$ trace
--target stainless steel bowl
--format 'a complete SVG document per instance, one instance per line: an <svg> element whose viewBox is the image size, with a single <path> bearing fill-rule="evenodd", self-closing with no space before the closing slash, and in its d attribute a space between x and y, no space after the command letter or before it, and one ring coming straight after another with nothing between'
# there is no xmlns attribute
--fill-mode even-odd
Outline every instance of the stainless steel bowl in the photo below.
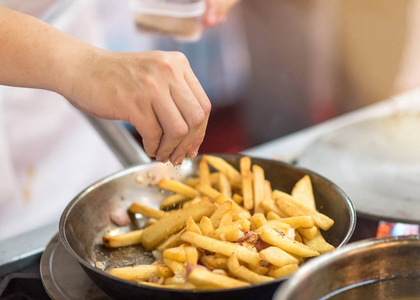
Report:
<svg viewBox="0 0 420 300"><path fill-rule="evenodd" d="M273 300L302 300L329 299L333 300L346 299L420 299L420 236L407 236L403 237L393 237L378 239L369 239L349 244L342 248L313 259L302 266L275 294Z"/></svg>

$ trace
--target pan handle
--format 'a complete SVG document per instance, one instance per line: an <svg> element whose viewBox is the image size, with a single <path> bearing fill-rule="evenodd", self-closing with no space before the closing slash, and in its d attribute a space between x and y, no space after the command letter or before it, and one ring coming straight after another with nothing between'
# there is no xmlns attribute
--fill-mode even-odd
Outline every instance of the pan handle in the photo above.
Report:
<svg viewBox="0 0 420 300"><path fill-rule="evenodd" d="M83 113L84 115L113 152L124 167L128 167L133 165L150 163L151 159L146 154L140 145L122 124L116 121L97 118L87 114Z"/></svg>

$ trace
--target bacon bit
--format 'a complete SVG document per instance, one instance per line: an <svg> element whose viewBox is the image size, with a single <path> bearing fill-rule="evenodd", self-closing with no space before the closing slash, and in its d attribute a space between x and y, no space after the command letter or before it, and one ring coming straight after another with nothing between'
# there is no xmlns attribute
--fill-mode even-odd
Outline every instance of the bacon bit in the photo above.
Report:
<svg viewBox="0 0 420 300"><path fill-rule="evenodd" d="M258 234L254 231L247 231L244 236L237 241L237 243L240 243L247 242L254 245L257 243L258 239Z"/></svg>
<svg viewBox="0 0 420 300"><path fill-rule="evenodd" d="M153 273L149 278L148 282L153 283L158 283L158 282L160 278Z"/></svg>
<svg viewBox="0 0 420 300"><path fill-rule="evenodd" d="M270 245L259 238L258 239L258 240L256 244L255 243L255 247L259 253L262 250L267 248L271 246Z"/></svg>
<svg viewBox="0 0 420 300"><path fill-rule="evenodd" d="M110 213L110 220L118 226L125 226L129 224L131 222L129 217L126 211L122 209L118 209Z"/></svg>
<svg viewBox="0 0 420 300"><path fill-rule="evenodd" d="M186 279L187 279L191 271L196 268L200 268L206 270L207 270L207 268L201 265L191 264L188 263L186 266Z"/></svg>
<svg viewBox="0 0 420 300"><path fill-rule="evenodd" d="M283 236L287 235L282 231L276 228L274 230L282 236Z"/></svg>

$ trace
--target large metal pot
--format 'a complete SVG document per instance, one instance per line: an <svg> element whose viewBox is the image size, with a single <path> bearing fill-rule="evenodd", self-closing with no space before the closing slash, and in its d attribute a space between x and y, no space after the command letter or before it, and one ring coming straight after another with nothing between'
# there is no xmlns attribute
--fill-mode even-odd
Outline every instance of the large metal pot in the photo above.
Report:
<svg viewBox="0 0 420 300"><path fill-rule="evenodd" d="M132 202L138 202L153 207L158 208L161 201L168 195L156 187L156 183L163 178L175 178L180 180L197 174L197 166L200 156L193 160L185 160L182 166L175 168L159 163L148 163L128 168L95 183L83 191L72 200L63 213L60 221L59 232L62 243L68 251L80 264L85 271L96 284L108 294L118 299L176 299L271 299L275 291L283 280L277 280L268 284L255 285L245 288L229 289L214 291L186 291L171 289L163 289L139 285L110 275L96 266L105 265L106 269L118 266L152 263L153 259L151 253L145 251L140 245L110 250L102 246L102 236L113 231L124 232L141 226L143 220L133 219L131 225L122 227L117 226L112 221L112 216L116 213L125 213ZM343 191L326 179L310 171L277 161L253 158L252 163L260 165L265 171L266 178L270 180L273 188L289 192L297 181L306 174L310 175L312 181L318 210L334 219L336 224L324 234L325 239L336 247L340 247L347 243L354 230L356 219L355 211L350 201ZM240 155L220 155L238 169Z"/></svg>
<svg viewBox="0 0 420 300"><path fill-rule="evenodd" d="M349 299L420 299L420 236L407 236L403 237L391 237L379 239L369 239L349 244L342 248L315 258L303 265L275 294L274 300L282 300Z"/></svg>

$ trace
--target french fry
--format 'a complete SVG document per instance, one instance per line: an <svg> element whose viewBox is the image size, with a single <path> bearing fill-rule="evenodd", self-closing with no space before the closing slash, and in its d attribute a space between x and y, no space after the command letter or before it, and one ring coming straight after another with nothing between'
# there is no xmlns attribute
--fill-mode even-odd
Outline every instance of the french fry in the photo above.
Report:
<svg viewBox="0 0 420 300"><path fill-rule="evenodd" d="M200 222L200 224L199 226L202 234L208 236L210 232L214 231L214 228L211 220L207 217L203 217Z"/></svg>
<svg viewBox="0 0 420 300"><path fill-rule="evenodd" d="M230 272L238 278L244 281L255 284L269 282L274 280L273 278L265 276L260 275L250 270L245 267L240 265L238 260L234 253L233 255L232 254L229 258L227 264L227 266Z"/></svg>
<svg viewBox="0 0 420 300"><path fill-rule="evenodd" d="M173 276L176 276L185 277L186 273L186 263L183 263L179 262L169 259L164 259L165 264L168 266L175 275Z"/></svg>
<svg viewBox="0 0 420 300"><path fill-rule="evenodd" d="M266 219L269 221L272 220L278 220L283 219L280 216L273 211L268 211L266 215Z"/></svg>
<svg viewBox="0 0 420 300"><path fill-rule="evenodd" d="M328 230L334 224L334 220L333 220L327 216L311 208L306 206L302 203L286 193L277 190L273 190L273 197L274 199L281 198L285 199L296 205L298 207L307 215L311 215L314 220L315 224L315 225L324 230Z"/></svg>
<svg viewBox="0 0 420 300"><path fill-rule="evenodd" d="M211 186L210 176L210 172L209 167L205 159L202 159L199 163L199 174L200 184L208 185Z"/></svg>
<svg viewBox="0 0 420 300"><path fill-rule="evenodd" d="M311 240L316 236L318 229L316 226L311 226L313 227L305 228L298 228L297 230L301 236L307 238L309 240Z"/></svg>
<svg viewBox="0 0 420 300"><path fill-rule="evenodd" d="M157 219L157 220L162 218L165 216L165 212L161 210L157 210L149 207L147 206L142 205L139 203L133 202L129 208L129 210L131 213L135 213L140 214L147 217Z"/></svg>
<svg viewBox="0 0 420 300"><path fill-rule="evenodd" d="M273 268L273 269L269 271L268 275L274 278L280 278L288 276L295 272L298 268L298 265L296 264L291 264L278 268Z"/></svg>
<svg viewBox="0 0 420 300"><path fill-rule="evenodd" d="M155 223L156 221L157 223L157 219L152 218L148 218L150 219L147 219L145 223L145 227L147 227Z"/></svg>
<svg viewBox="0 0 420 300"><path fill-rule="evenodd" d="M211 186L215 186L217 184L219 177L220 172L213 172L212 174L211 172L209 176L210 180L210 184ZM200 178L198 177L193 177L195 178L191 178L184 183L188 185L189 186L194 187L200 184Z"/></svg>
<svg viewBox="0 0 420 300"><path fill-rule="evenodd" d="M240 160L240 167L241 175L242 189L243 201L244 208L250 210L254 207L253 192L252 178L251 167L251 159L248 157L242 157Z"/></svg>
<svg viewBox="0 0 420 300"><path fill-rule="evenodd" d="M216 208L214 204L209 201L204 201L204 200L199 203L194 204L188 207L177 210L168 214L163 218L159 220L155 223L143 230L142 242L143 246L147 249L152 249L164 240L165 238L178 231L181 230L189 216L198 221L204 216L208 216L212 214Z"/></svg>
<svg viewBox="0 0 420 300"><path fill-rule="evenodd" d="M251 218L251 225L254 230L259 228L267 223L267 221L264 215L265 214L259 213L255 213Z"/></svg>
<svg viewBox="0 0 420 300"><path fill-rule="evenodd" d="M218 186L221 193L222 194L229 198L233 197L232 196L232 188L230 183L227 177L224 173L220 173L219 178Z"/></svg>
<svg viewBox="0 0 420 300"><path fill-rule="evenodd" d="M188 281L198 288L205 289L211 289L230 288L243 287L249 285L248 283L235 279L222 275L216 274L210 271L199 268L194 268L190 273L188 277Z"/></svg>
<svg viewBox="0 0 420 300"><path fill-rule="evenodd" d="M321 233L319 229L318 229L316 234L314 238L312 239L308 239L304 237L303 238L303 242L307 245L319 252L322 253L328 252L333 250L336 248L330 244L327 242L326 242Z"/></svg>
<svg viewBox="0 0 420 300"><path fill-rule="evenodd" d="M271 199L272 193L271 182L269 180L265 180L264 183L264 199Z"/></svg>
<svg viewBox="0 0 420 300"><path fill-rule="evenodd" d="M199 254L196 247L188 246L184 248L185 253L186 257L186 262L187 264L191 264L195 265L198 263L199 255Z"/></svg>
<svg viewBox="0 0 420 300"><path fill-rule="evenodd" d="M163 209L168 209L172 208L181 203L189 199L185 196L180 194L174 194L165 198L162 202L160 206L160 209L165 210Z"/></svg>
<svg viewBox="0 0 420 300"><path fill-rule="evenodd" d="M247 219L251 217L250 213L248 211L237 204L231 199L228 198L224 195L219 195L218 197L214 199L216 203L220 204L220 205L224 203L225 202L229 202L233 203L232 209L233 213L233 218L235 218L235 215L240 216L238 217Z"/></svg>
<svg viewBox="0 0 420 300"><path fill-rule="evenodd" d="M315 201L313 193L312 184L309 176L307 175L306 175L297 182L292 190L291 195L295 198L299 200L305 205L310 208L314 210L316 210Z"/></svg>
<svg viewBox="0 0 420 300"><path fill-rule="evenodd" d="M218 207L210 217L210 219L213 225L213 228L216 229L220 226L221 219L224 214L229 211L231 211L233 204L232 202L226 201Z"/></svg>
<svg viewBox="0 0 420 300"><path fill-rule="evenodd" d="M252 271L260 275L266 275L268 273L269 269L267 267L259 265L249 265L248 268Z"/></svg>
<svg viewBox="0 0 420 300"><path fill-rule="evenodd" d="M301 243L304 243L302 238L300 234L298 233L300 232L295 232L295 240ZM316 250L319 252L318 250L313 248L312 246L311 249L312 247L315 251Z"/></svg>
<svg viewBox="0 0 420 300"><path fill-rule="evenodd" d="M208 237L204 236L191 232L185 232L181 237L182 240L198 247L209 251L222 254L228 257L235 253L238 259L247 263L255 265L259 263L260 261L257 253L249 250L237 244L221 241Z"/></svg>
<svg viewBox="0 0 420 300"><path fill-rule="evenodd" d="M281 217L284 218L289 216L280 210L276 205L274 201L275 200L270 199L266 198L268 199L264 199L261 203L261 206L264 210L265 212L269 212L271 211L275 213Z"/></svg>
<svg viewBox="0 0 420 300"><path fill-rule="evenodd" d="M158 182L158 187L164 189L183 195L189 198L193 198L199 195L199 192L195 189L181 182L169 179L163 179Z"/></svg>
<svg viewBox="0 0 420 300"><path fill-rule="evenodd" d="M272 220L268 222L255 230L258 234L260 234L264 228L270 228L276 230L276 231L279 230L283 232L285 235L291 228L292 227L288 224L281 222L281 220Z"/></svg>
<svg viewBox="0 0 420 300"><path fill-rule="evenodd" d="M164 241L156 247L156 250L162 252L166 249L173 247L176 247L182 244L183 242L180 238L181 234L187 230L184 228L179 232L175 234L171 235Z"/></svg>
<svg viewBox="0 0 420 300"><path fill-rule="evenodd" d="M244 233L240 230L240 226L242 226L238 223L232 223L232 224L221 227L208 234L209 237L224 241L233 242L235 242L244 236Z"/></svg>
<svg viewBox="0 0 420 300"><path fill-rule="evenodd" d="M162 277L167 278L174 276L174 274L170 268L165 265L163 266L157 266L157 270Z"/></svg>
<svg viewBox="0 0 420 300"><path fill-rule="evenodd" d="M233 196L232 200L237 204L239 205L242 204L244 199L243 198L243 197L235 193Z"/></svg>
<svg viewBox="0 0 420 300"><path fill-rule="evenodd" d="M173 277L165 278L163 284L165 286L175 286L185 284L185 277L180 275L176 275L176 273Z"/></svg>
<svg viewBox="0 0 420 300"><path fill-rule="evenodd" d="M232 210L230 210L226 212L221 216L220 221L219 227L220 227L226 226L232 224L232 220L233 216L232 214Z"/></svg>
<svg viewBox="0 0 420 300"><path fill-rule="evenodd" d="M102 240L104 245L107 247L113 248L126 246L133 245L141 243L143 230L133 230L135 231L128 232L123 234L111 236L103 236Z"/></svg>
<svg viewBox="0 0 420 300"><path fill-rule="evenodd" d="M218 258L214 257L216 258L210 259L207 262L208 266L212 269L221 269L226 271L228 270L227 266L228 258L224 257L220 257Z"/></svg>
<svg viewBox="0 0 420 300"><path fill-rule="evenodd" d="M163 252L163 257L164 259L168 259L182 263L186 263L186 259L185 246L183 245L177 247L165 249Z"/></svg>
<svg viewBox="0 0 420 300"><path fill-rule="evenodd" d="M232 183L240 184L241 182L241 174L233 167L223 159L219 157L208 155L204 155L203 158L212 166L217 170L223 173L230 179Z"/></svg>
<svg viewBox="0 0 420 300"><path fill-rule="evenodd" d="M307 227L312 227L314 226L314 222L311 216L310 216L302 215L304 216L300 216L285 218L279 220L282 222L288 224L293 228L297 228L304 227L309 228Z"/></svg>
<svg viewBox="0 0 420 300"><path fill-rule="evenodd" d="M251 226L251 222L247 219L242 218L234 222L235 225L236 223L240 224L240 229L244 232L245 232L249 231Z"/></svg>
<svg viewBox="0 0 420 300"><path fill-rule="evenodd" d="M288 264L292 264L292 263L296 264L299 262L296 258L289 254L285 251L277 247L275 247L271 246L260 251L259 253L259 257L263 260L268 262L273 265L280 267L284 266Z"/></svg>
<svg viewBox="0 0 420 300"><path fill-rule="evenodd" d="M136 265L138 266L134 266L124 267L114 268L108 271L109 274L123 279L134 281L142 280L146 280L150 278L154 273L158 272L157 267L158 266L150 265Z"/></svg>
<svg viewBox="0 0 420 300"><path fill-rule="evenodd" d="M212 199L216 199L218 196L222 194L222 193L208 185L202 184L200 183L195 187L201 194L206 196Z"/></svg>
<svg viewBox="0 0 420 300"><path fill-rule="evenodd" d="M185 208L192 205L193 204L197 203L203 200L205 198L203 197L195 197L194 199L183 202L182 207L183 208Z"/></svg>
<svg viewBox="0 0 420 300"><path fill-rule="evenodd" d="M257 165L253 165L252 168L253 173L254 177L253 184L254 198L253 196L254 202L254 213L263 213L264 211L260 204L264 199L265 193L264 183L265 179L264 175L264 171L261 167Z"/></svg>
<svg viewBox="0 0 420 300"><path fill-rule="evenodd" d="M201 235L202 233L200 229L195 222L191 216L189 216L186 222L186 227L185 227L187 231L190 231L195 232Z"/></svg>
<svg viewBox="0 0 420 300"><path fill-rule="evenodd" d="M291 218L286 218L285 219L293 220L292 218L306 217L308 217L311 219L313 224L313 218L310 216L306 216L304 212L298 207L297 206L286 199L282 198L277 198L276 201L277 206L288 215L290 216ZM299 228L298 231L301 235L307 237L305 238L310 239L314 238L317 230L317 228L313 225L308 228Z"/></svg>
<svg viewBox="0 0 420 300"><path fill-rule="evenodd" d="M297 206L284 197L280 197L275 199L275 202L278 208L285 213L288 217L305 216L305 213Z"/></svg>
<svg viewBox="0 0 420 300"><path fill-rule="evenodd" d="M270 228L264 227L261 232L260 236L262 240L271 245L278 247L283 250L296 255L303 257L309 257L318 256L320 253L317 251L304 244L298 243L294 240Z"/></svg>

